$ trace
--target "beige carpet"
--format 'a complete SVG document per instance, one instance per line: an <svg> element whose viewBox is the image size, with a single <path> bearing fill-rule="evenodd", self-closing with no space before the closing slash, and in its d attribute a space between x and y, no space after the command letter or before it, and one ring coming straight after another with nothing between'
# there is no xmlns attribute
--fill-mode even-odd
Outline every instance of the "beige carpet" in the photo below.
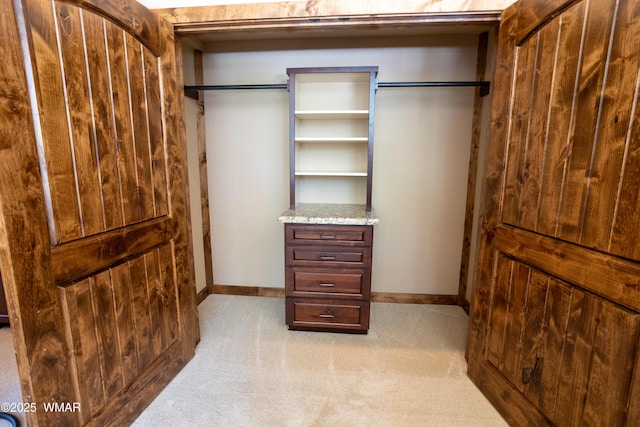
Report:
<svg viewBox="0 0 640 427"><path fill-rule="evenodd" d="M464 351L467 316L461 308L454 306L416 305L372 303L369 335L355 335L289 331L284 323L284 300L272 298L211 295L199 306L202 338L195 357L133 424L138 427L175 426L316 426L502 426L506 424L467 377Z"/></svg>
<svg viewBox="0 0 640 427"><path fill-rule="evenodd" d="M355 335L288 331L284 321L284 300L275 298L210 295L199 307L202 339L192 360L133 424L138 427L177 426L299 427L316 426L347 427L368 426L435 426L495 427L507 425L467 377L464 351L467 316L461 308L453 306L415 305L372 303L369 335ZM0 402L21 402L19 384L9 328L0 328Z"/></svg>
<svg viewBox="0 0 640 427"><path fill-rule="evenodd" d="M17 364L10 327L2 326L0 329L0 404L6 403L13 404L13 409L18 409L18 404L22 402L22 395L20 389L20 384L17 369ZM25 418L23 413L9 412L17 417L24 427ZM9 421L0 420L0 427L10 426Z"/></svg>

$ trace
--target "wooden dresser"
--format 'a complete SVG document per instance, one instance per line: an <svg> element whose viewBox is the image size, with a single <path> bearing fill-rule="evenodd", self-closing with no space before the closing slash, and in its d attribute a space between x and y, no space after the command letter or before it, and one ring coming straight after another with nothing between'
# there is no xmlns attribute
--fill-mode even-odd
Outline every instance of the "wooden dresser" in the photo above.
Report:
<svg viewBox="0 0 640 427"><path fill-rule="evenodd" d="M280 217L280 221L285 223L285 266L286 322L290 330L306 330L359 333L367 333L369 325L373 233L373 227L378 221L373 215L364 213L364 206L352 205L332 205L310 204L298 207L295 212L287 211Z"/></svg>
<svg viewBox="0 0 640 427"><path fill-rule="evenodd" d="M289 209L282 214L278 221L285 223L285 267L286 321L289 329L360 333L367 333L369 326L373 227L378 221L372 213L372 179L373 155L374 102L378 70L377 66L363 67L333 67L287 68L289 97L289 170L290 197Z"/></svg>

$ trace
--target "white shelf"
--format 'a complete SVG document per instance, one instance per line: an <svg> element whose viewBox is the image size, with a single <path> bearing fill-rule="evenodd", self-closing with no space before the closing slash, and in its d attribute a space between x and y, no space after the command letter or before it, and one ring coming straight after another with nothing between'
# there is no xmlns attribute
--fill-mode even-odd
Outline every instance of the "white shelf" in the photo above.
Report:
<svg viewBox="0 0 640 427"><path fill-rule="evenodd" d="M290 77L290 125L289 146L291 155L290 186L290 203L292 210L297 203L332 203L363 204L371 210L371 179L373 140L372 130L374 113L373 98L377 67L316 67L312 68L288 68L287 73Z"/></svg>
<svg viewBox="0 0 640 427"><path fill-rule="evenodd" d="M305 143L368 143L368 137L363 137L296 137L295 140L296 142Z"/></svg>
<svg viewBox="0 0 640 427"><path fill-rule="evenodd" d="M296 171L295 174L297 176L305 176L328 177L366 177L368 173L364 172L355 172L333 171Z"/></svg>
<svg viewBox="0 0 640 427"><path fill-rule="evenodd" d="M296 110L295 113L296 118L303 119L319 120L330 119L368 119L369 114L369 110Z"/></svg>

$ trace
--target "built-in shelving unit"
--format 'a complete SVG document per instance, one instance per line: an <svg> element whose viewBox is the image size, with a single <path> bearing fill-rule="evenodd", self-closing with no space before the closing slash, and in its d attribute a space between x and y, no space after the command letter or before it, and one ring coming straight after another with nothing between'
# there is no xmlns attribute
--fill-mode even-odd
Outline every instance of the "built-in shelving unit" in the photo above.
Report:
<svg viewBox="0 0 640 427"><path fill-rule="evenodd" d="M290 329L358 333L367 333L369 326L373 225L378 223L371 210L373 143L374 100L378 67L328 67L324 68L289 68L290 114L290 208L278 219L285 224L285 272L286 322Z"/></svg>
<svg viewBox="0 0 640 427"><path fill-rule="evenodd" d="M315 68L289 68L290 116L290 209L295 210L296 203L331 203L364 204L367 212L371 211L371 198L373 142L374 96L376 88L378 67L319 67Z"/></svg>

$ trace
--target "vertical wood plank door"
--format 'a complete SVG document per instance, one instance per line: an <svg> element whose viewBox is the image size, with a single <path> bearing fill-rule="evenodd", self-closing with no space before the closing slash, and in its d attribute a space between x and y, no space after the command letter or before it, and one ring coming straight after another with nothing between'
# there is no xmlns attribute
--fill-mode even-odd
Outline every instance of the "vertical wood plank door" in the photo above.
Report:
<svg viewBox="0 0 640 427"><path fill-rule="evenodd" d="M611 0L521 0L504 11L500 29L492 118L492 133L478 282L471 309L468 342L469 375L512 425L611 426L640 425L640 360L638 356L640 325L640 108L640 2Z"/></svg>
<svg viewBox="0 0 640 427"><path fill-rule="evenodd" d="M0 11L0 57L4 60L0 93L0 268L7 296L24 400L36 404L26 415L30 426L113 425L128 425L193 356L199 334L189 233L182 96L172 27L133 0L98 1L2 0ZM58 404L67 411L46 410L45 404Z"/></svg>

